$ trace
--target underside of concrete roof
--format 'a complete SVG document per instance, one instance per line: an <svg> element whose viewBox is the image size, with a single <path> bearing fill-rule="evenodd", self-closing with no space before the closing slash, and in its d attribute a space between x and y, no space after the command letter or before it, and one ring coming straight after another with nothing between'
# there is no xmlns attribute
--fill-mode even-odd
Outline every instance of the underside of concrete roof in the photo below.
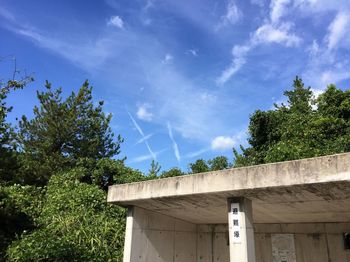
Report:
<svg viewBox="0 0 350 262"><path fill-rule="evenodd" d="M268 164L189 175L113 186L109 187L107 201L123 206L136 206L186 221L198 224L216 224L227 223L227 199L234 197L244 197L252 200L254 223L296 223L319 222L350 222L350 153L332 155L300 160Z"/></svg>

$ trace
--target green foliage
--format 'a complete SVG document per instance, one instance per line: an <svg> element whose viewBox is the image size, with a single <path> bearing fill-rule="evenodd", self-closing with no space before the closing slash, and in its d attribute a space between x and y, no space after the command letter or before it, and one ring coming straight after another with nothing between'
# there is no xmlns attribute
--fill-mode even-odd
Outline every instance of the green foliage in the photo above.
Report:
<svg viewBox="0 0 350 262"><path fill-rule="evenodd" d="M205 160L201 159L199 159L194 162L189 164L190 173L194 174L195 173L207 172L209 171L209 167Z"/></svg>
<svg viewBox="0 0 350 262"><path fill-rule="evenodd" d="M174 167L176 168L172 168L166 171L163 171L159 177L160 178L162 178L173 177L186 175L186 173L182 172L181 169Z"/></svg>
<svg viewBox="0 0 350 262"><path fill-rule="evenodd" d="M350 90L343 91L331 85L315 100L310 87L306 88L301 79L297 77L294 81L293 90L284 92L288 101L288 105L276 106L274 110L263 111L257 110L250 118L249 132L250 136L249 141L250 147L246 148L241 148L241 154L234 148L235 162L235 166L242 166L297 159L325 155L350 151Z"/></svg>
<svg viewBox="0 0 350 262"><path fill-rule="evenodd" d="M79 179L84 182L95 185L107 191L108 186L115 184L121 184L134 182L148 179L143 173L139 171L129 167L125 166L124 159L120 160L116 160L107 158L96 160L89 158L82 158L77 161L76 168L83 168L89 172L81 172L81 176Z"/></svg>
<svg viewBox="0 0 350 262"><path fill-rule="evenodd" d="M43 204L42 211L38 220L39 227L35 230L28 234L23 234L20 240L14 242L8 250L8 261L121 261L123 248L125 220L125 210L116 206L112 205L106 203L106 193L96 186L82 182L80 179L87 175L90 171L85 168L81 167L62 174L52 176L47 186L46 198Z"/></svg>
<svg viewBox="0 0 350 262"><path fill-rule="evenodd" d="M210 171L214 171L226 169L231 167L231 164L229 162L227 157L223 156L219 156L207 161L208 162Z"/></svg>
<svg viewBox="0 0 350 262"><path fill-rule="evenodd" d="M194 162L189 164L190 173L194 174L196 173L200 173L204 172L221 170L226 169L232 167L232 165L229 161L227 157L223 156L218 156L214 158L207 161L203 160L204 159L199 159Z"/></svg>
<svg viewBox="0 0 350 262"><path fill-rule="evenodd" d="M13 186L1 187L0 190L0 258L5 258L5 252L9 244L18 236L25 232L28 232L34 229L40 214L43 200L43 189L32 186L28 186L14 185Z"/></svg>
<svg viewBox="0 0 350 262"><path fill-rule="evenodd" d="M17 156L17 152L15 150L16 145L14 141L15 134L13 129L10 124L6 121L7 115L12 111L12 107L6 104L6 99L9 93L17 89L22 89L29 83L33 81L32 77L28 76L20 77L22 76L17 77L18 73L15 65L13 76L12 79L5 81L0 80L0 184L9 184L17 182L15 176L17 169L19 168Z"/></svg>
<svg viewBox="0 0 350 262"><path fill-rule="evenodd" d="M160 164L154 160L152 160L150 168L148 174L149 179L153 179L157 178L161 168Z"/></svg>
<svg viewBox="0 0 350 262"><path fill-rule="evenodd" d="M53 172L67 170L75 166L78 159L83 158L90 158L95 160L112 157L120 152L120 143L123 141L119 135L115 142L114 135L109 126L112 115L105 115L102 110L103 102L101 102L95 107L92 98L92 89L86 80L76 95L74 92L63 101L61 94L62 92L61 88L53 90L50 83L46 82L46 92L36 92L41 106L34 108L34 119L28 120L24 115L19 123L19 142L24 153L21 158L22 166L22 172L25 174L23 183L45 185Z"/></svg>

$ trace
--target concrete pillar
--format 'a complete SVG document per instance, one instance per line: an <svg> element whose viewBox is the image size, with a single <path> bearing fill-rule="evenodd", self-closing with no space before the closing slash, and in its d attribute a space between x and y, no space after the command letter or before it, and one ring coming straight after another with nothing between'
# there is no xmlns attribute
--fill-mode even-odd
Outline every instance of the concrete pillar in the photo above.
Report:
<svg viewBox="0 0 350 262"><path fill-rule="evenodd" d="M127 215L125 233L124 247L123 258L123 262L131 262L132 243L133 227L134 218L133 217L133 209L134 209L131 205L129 208L128 206L128 211Z"/></svg>
<svg viewBox="0 0 350 262"><path fill-rule="evenodd" d="M228 218L229 234L230 256L230 262L256 262L255 256L254 235L253 223L252 210L252 204L250 200L245 198L229 198L228 201Z"/></svg>

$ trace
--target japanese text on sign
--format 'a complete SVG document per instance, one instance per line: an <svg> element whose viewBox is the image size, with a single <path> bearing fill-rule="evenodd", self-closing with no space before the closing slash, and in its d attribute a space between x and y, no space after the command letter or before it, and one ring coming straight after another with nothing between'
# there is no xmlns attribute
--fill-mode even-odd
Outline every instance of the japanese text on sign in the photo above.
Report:
<svg viewBox="0 0 350 262"><path fill-rule="evenodd" d="M241 243L241 228L240 230L241 225L240 220L240 216L239 203L231 203L231 212L232 230L232 243Z"/></svg>

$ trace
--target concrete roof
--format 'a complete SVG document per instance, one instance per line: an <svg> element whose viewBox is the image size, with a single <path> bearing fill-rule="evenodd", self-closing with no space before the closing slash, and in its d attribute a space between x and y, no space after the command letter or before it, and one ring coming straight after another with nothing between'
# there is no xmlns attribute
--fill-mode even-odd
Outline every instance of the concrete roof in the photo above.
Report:
<svg viewBox="0 0 350 262"><path fill-rule="evenodd" d="M115 203L122 206L134 205L147 209L194 223L207 224L227 223L227 198L234 197L247 197L253 201L253 218L255 223L287 223L310 222L350 222L350 153L332 155L294 161L290 161L217 171L127 184L109 186L107 202Z"/></svg>

